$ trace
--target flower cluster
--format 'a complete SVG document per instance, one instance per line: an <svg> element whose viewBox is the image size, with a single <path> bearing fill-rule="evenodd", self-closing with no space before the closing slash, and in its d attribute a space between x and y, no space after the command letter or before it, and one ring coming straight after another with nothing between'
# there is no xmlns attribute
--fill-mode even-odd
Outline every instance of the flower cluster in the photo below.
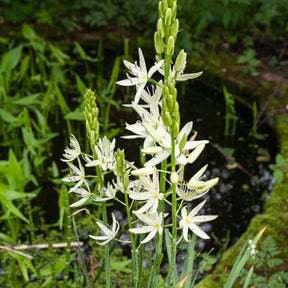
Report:
<svg viewBox="0 0 288 288"><path fill-rule="evenodd" d="M164 227L170 227L170 223L165 223L165 218L172 210L164 211L163 204L159 209L161 201L171 205L171 195L176 192L177 200L177 215L178 229L181 229L184 240L189 241L189 230L204 239L210 238L197 224L212 220L218 217L213 215L203 216L198 216L199 211L205 205L205 200L190 211L187 210L187 203L203 196L218 182L218 178L205 181L203 175L208 165L206 165L193 175L188 182L184 182L183 176L185 166L194 162L198 157L208 142L207 140L195 140L193 136L189 139L192 129L192 122L187 122L175 138L171 132L172 127L164 123L162 116L163 105L162 98L167 81L173 81L193 79L202 73L183 74L186 63L186 53L180 52L175 65L169 63L170 67L167 79L156 81L150 77L158 71L160 75L164 75L164 60L157 61L147 74L145 59L140 48L139 55L140 64L132 64L124 59L124 63L133 77L127 76L128 79L118 81L117 84L126 86L135 85L137 91L131 105L125 105L132 107L141 118L134 124L126 124L126 129L133 134L123 137L127 139L141 138L144 140L141 152L149 158L143 167L138 169L127 161L123 168L117 169L117 164L115 151L115 138L111 142L107 137L99 138L92 147L93 155L82 154L78 140L72 134L70 148L65 149L64 160L70 168L70 175L62 180L73 184L69 191L74 193L82 199L72 204L71 207L78 207L90 199L97 202L115 200L127 206L132 213L131 217L136 225L128 230L134 234L148 234L140 243L144 244L151 240L157 233L162 234ZM112 224L111 228L105 226L100 220L96 222L102 232L101 236L90 236L101 244L105 244L116 237L120 226L114 214L112 214ZM107 174L114 175L114 179L105 185L97 183L96 189L90 189L84 167L96 167L103 177ZM164 171L158 166L171 158L175 159L175 169ZM137 178L123 186L123 173ZM120 197L117 196L117 192L126 193L130 201L126 203L121 202ZM166 181L165 190L160 187L160 173L164 173ZM150 80L153 85L149 90L145 89L148 85ZM77 159L78 167L71 163ZM170 181L167 180L170 173Z"/></svg>

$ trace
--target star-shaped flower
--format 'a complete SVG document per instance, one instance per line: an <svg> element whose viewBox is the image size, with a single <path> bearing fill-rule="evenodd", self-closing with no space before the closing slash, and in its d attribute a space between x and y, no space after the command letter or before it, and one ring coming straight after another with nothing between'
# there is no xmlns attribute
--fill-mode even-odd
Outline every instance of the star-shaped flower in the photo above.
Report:
<svg viewBox="0 0 288 288"><path fill-rule="evenodd" d="M183 229L183 236L186 241L189 242L188 237L188 229L189 229L194 233L201 238L205 239L209 239L210 237L203 231L202 231L196 223L200 223L213 220L219 216L215 215L197 216L196 216L200 210L204 205L206 201L205 199L203 202L198 205L187 215L187 211L186 207L183 207L181 211L182 220L179 222L179 226Z"/></svg>
<svg viewBox="0 0 288 288"><path fill-rule="evenodd" d="M79 159L77 157L79 168L74 165L71 163L67 163L71 170L71 174L73 175L66 177L61 180L65 182L70 182L72 183L77 182L77 184L69 190L69 194L70 193L74 191L83 184L86 186L88 191L90 192L89 184L85 178L85 172L84 168L81 163Z"/></svg>
<svg viewBox="0 0 288 288"><path fill-rule="evenodd" d="M81 149L79 143L77 139L74 135L71 134L70 139L70 144L71 148L67 147L64 151L65 153L62 155L67 159L62 159L62 161L66 162L71 161L77 158L81 153Z"/></svg>
<svg viewBox="0 0 288 288"><path fill-rule="evenodd" d="M77 196L81 197L81 199L74 203L69 206L71 207L76 207L80 206L86 202L92 194L92 193L88 191L82 187L79 187L73 190L73 191Z"/></svg>
<svg viewBox="0 0 288 288"><path fill-rule="evenodd" d="M140 226L136 228L132 228L128 230L135 234L144 234L149 233L141 242L141 244L144 244L148 242L155 236L157 232L161 235L163 232L162 222L163 214L162 212L158 214L157 212L153 213L142 214L135 212L133 212L141 221L147 224L146 226Z"/></svg>
<svg viewBox="0 0 288 288"><path fill-rule="evenodd" d="M181 130L176 140L175 147L175 153L176 159L178 164L184 165L188 162L187 158L184 153L193 149L202 144L205 144L209 142L208 140L204 140L194 141L196 140L186 142L182 149L180 149L180 146L181 140L184 136L184 135L188 136L190 133L192 129L192 122L188 122ZM151 158L147 163L146 161L145 166L154 166L160 163L171 155L171 135L165 130L160 130L158 129L157 133L159 134L159 138L161 138L161 142L158 143L162 149L160 152L155 154L153 158ZM142 152L145 153L145 149L142 149Z"/></svg>
<svg viewBox="0 0 288 288"><path fill-rule="evenodd" d="M144 191L140 192L136 192L132 191L129 192L129 196L131 199L138 200L146 202L141 208L136 211L135 210L136 215L140 213L141 214L148 211L148 209L150 213L154 213L157 211L158 207L159 200L163 200L164 198L164 194L159 192L159 177L157 171L154 171L153 175L153 179L151 182L151 179L149 175L140 177L140 181L142 185L142 188L144 188ZM138 186L137 189L139 189Z"/></svg>
<svg viewBox="0 0 288 288"><path fill-rule="evenodd" d="M104 235L99 236L89 235L89 237L98 241L104 241L102 242L95 242L100 245L104 245L109 242L115 238L120 228L120 224L119 223L116 219L115 215L112 212L112 225L111 229L109 226L108 228L103 224L99 222L96 222L103 234Z"/></svg>
<svg viewBox="0 0 288 288"><path fill-rule="evenodd" d="M141 49L139 47L138 51L139 55L139 61L140 63L138 67L137 62L133 64L125 60L123 61L125 66L127 67L130 73L131 74L136 77L131 77L127 75L128 79L121 80L116 82L118 84L124 86L131 86L136 85L137 89L137 91L134 100L134 105L135 107L138 103L141 97L141 95L148 81L155 72L163 65L164 61L165 60L162 60L158 62L149 69L148 74L147 71L145 60Z"/></svg>
<svg viewBox="0 0 288 288"><path fill-rule="evenodd" d="M111 170L115 170L116 166L116 163L114 155L115 142L115 138L114 138L111 143L108 138L106 136L101 139L98 140L98 145L95 145L96 155L97 153L97 159L95 160L91 160L90 158L86 157L86 159L88 163L84 166L91 167L95 166L99 166L101 167L103 171Z"/></svg>

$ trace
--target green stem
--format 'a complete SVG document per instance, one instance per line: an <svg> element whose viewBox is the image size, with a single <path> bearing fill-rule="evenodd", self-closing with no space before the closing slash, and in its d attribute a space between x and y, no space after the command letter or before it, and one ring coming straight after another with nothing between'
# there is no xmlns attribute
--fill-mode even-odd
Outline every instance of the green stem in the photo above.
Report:
<svg viewBox="0 0 288 288"><path fill-rule="evenodd" d="M134 288L138 288L139 287L139 263L138 263L137 259L137 255L138 253L136 248L135 241L133 233L129 232L130 240L131 238L132 254L132 266L133 276ZM128 196L126 189L124 189L125 203L127 216L128 220L128 225L130 230L132 228L132 224ZM141 263L140 263L141 266L143 264Z"/></svg>
<svg viewBox="0 0 288 288"><path fill-rule="evenodd" d="M152 286L150 287L157 287L158 283L160 267L162 261L163 255L162 250L163 236L163 232L161 235L157 234L155 252L155 262L154 267L152 271ZM164 171L160 173L160 179L159 192L165 194L166 187L165 186L166 182L165 180L166 172L163 172L167 170L167 160L166 160L161 163L161 171ZM164 200L160 200L159 203L158 210L160 213L163 212L163 218L162 222L164 225L164 216L165 204Z"/></svg>

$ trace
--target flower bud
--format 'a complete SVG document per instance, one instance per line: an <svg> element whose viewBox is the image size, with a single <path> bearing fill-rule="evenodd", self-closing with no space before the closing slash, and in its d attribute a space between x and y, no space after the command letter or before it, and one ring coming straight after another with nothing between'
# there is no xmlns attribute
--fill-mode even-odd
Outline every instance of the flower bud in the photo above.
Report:
<svg viewBox="0 0 288 288"><path fill-rule="evenodd" d="M184 49L182 49L179 53L176 59L174 67L176 72L179 73L181 71L182 71L186 64L186 52L185 54Z"/></svg>
<svg viewBox="0 0 288 288"><path fill-rule="evenodd" d="M168 40L167 47L167 55L172 56L174 52L174 49L175 41L173 36L170 36Z"/></svg>
<svg viewBox="0 0 288 288"><path fill-rule="evenodd" d="M152 126L147 123L144 123L143 125L149 135L153 138L155 142L161 143L162 141L161 137L158 133Z"/></svg>
<svg viewBox="0 0 288 288"><path fill-rule="evenodd" d="M158 9L159 15L160 18L164 18L165 13L165 9L164 9L162 1L160 1L158 5Z"/></svg>
<svg viewBox="0 0 288 288"><path fill-rule="evenodd" d="M188 134L184 134L180 141L179 145L179 149L182 153L182 151L187 141L188 136L186 135Z"/></svg>
<svg viewBox="0 0 288 288"><path fill-rule="evenodd" d="M203 143L201 144L194 149L189 155L187 160L189 164L190 163L191 164L192 163L196 160L203 150L205 146L205 143Z"/></svg>
<svg viewBox="0 0 288 288"><path fill-rule="evenodd" d="M177 13L177 4L175 0L172 5L169 5L170 8L171 6L171 11L172 13L171 12L172 16L171 17L172 21L175 21Z"/></svg>
<svg viewBox="0 0 288 288"><path fill-rule="evenodd" d="M163 148L158 146L154 147L153 145L153 147L149 147L141 149L141 152L145 154L152 155L159 153L163 151Z"/></svg>
<svg viewBox="0 0 288 288"><path fill-rule="evenodd" d="M164 9L167 10L168 8L168 1L166 0L162 0L162 4Z"/></svg>
<svg viewBox="0 0 288 288"><path fill-rule="evenodd" d="M161 37L164 38L165 36L165 32L163 20L162 18L159 18L157 24L157 30Z"/></svg>
<svg viewBox="0 0 288 288"><path fill-rule="evenodd" d="M163 41L161 37L159 32L157 30L154 34L154 41L155 49L157 54L162 54L164 52L164 48Z"/></svg>
<svg viewBox="0 0 288 288"><path fill-rule="evenodd" d="M179 177L177 173L176 172L172 172L171 175L170 180L172 184L177 184L179 180Z"/></svg>
<svg viewBox="0 0 288 288"><path fill-rule="evenodd" d="M171 115L167 110L165 113L161 113L163 114L162 117L164 124L169 127L171 126L173 122L172 119Z"/></svg>
<svg viewBox="0 0 288 288"><path fill-rule="evenodd" d="M168 8L165 13L164 20L164 24L166 29L170 27L171 21L171 10L172 9Z"/></svg>
<svg viewBox="0 0 288 288"><path fill-rule="evenodd" d="M176 19L171 26L170 33L174 38L176 38L179 30L179 21L180 20Z"/></svg>
<svg viewBox="0 0 288 288"><path fill-rule="evenodd" d="M154 173L155 169L154 167L148 166L149 167L145 167L131 171L131 174L135 176L141 176L148 175Z"/></svg>

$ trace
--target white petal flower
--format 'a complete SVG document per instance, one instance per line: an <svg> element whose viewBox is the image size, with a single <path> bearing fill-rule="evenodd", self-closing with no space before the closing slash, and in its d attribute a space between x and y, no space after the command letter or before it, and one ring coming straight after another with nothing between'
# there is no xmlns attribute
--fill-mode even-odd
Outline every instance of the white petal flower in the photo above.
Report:
<svg viewBox="0 0 288 288"><path fill-rule="evenodd" d="M71 134L70 139L70 144L71 148L67 147L64 151L65 153L63 155L65 159L60 159L65 162L71 161L77 158L81 153L81 149L79 143L77 139L74 135Z"/></svg>
<svg viewBox="0 0 288 288"><path fill-rule="evenodd" d="M72 183L77 182L77 184L69 190L69 194L70 193L74 191L83 184L86 186L88 191L90 192L89 184L85 178L85 172L84 168L81 163L79 159L80 158L77 158L78 162L79 168L78 168L74 165L71 163L67 163L71 170L71 174L73 175L66 177L61 180L65 182L70 182Z"/></svg>
<svg viewBox="0 0 288 288"><path fill-rule="evenodd" d="M103 194L102 198L101 196L96 196L92 199L97 202L102 202L107 201L111 199L114 199L116 195L117 189L114 187L109 183L108 182L107 187L103 187L101 193Z"/></svg>
<svg viewBox="0 0 288 288"><path fill-rule="evenodd" d="M157 232L161 235L163 232L162 222L163 214L162 212L158 214L157 212L153 213L144 214L140 214L135 212L133 212L139 219L147 225L129 229L129 231L135 234L144 234L148 233L148 235L140 243L144 244L148 242L155 236Z"/></svg>
<svg viewBox="0 0 288 288"><path fill-rule="evenodd" d="M218 217L217 215L197 216L196 216L200 210L204 205L206 201L205 199L204 201L197 206L187 215L187 211L186 207L183 207L181 211L182 220L179 222L179 226L183 229L183 235L184 239L188 242L188 231L189 229L194 233L201 238L205 239L209 239L210 237L203 231L200 228L196 223L200 223L213 220L214 219Z"/></svg>
<svg viewBox="0 0 288 288"><path fill-rule="evenodd" d="M186 151L188 151L194 149L200 145L205 144L209 142L208 140L192 141L187 141L181 151L180 148L180 143L185 134L186 134L187 137L190 133L192 129L192 122L188 122L181 130L176 140L175 147L175 154L176 160L178 164L185 165L188 161L186 155L185 156ZM160 137L161 137L162 142L158 144L162 147L162 151L160 153L153 155L155 156L145 163L145 166L155 166L160 163L171 155L171 136L166 130L159 132L159 129L157 133L161 133Z"/></svg>
<svg viewBox="0 0 288 288"><path fill-rule="evenodd" d="M159 192L159 178L158 174L155 170L153 174L153 178L152 182L150 176L142 177L140 177L140 181L144 190L140 192L130 191L129 193L129 197L134 200L143 201L146 203L142 207L133 213L137 214L141 214L148 211L151 213L155 213L157 211L158 207L159 200L163 200L164 198L164 194ZM137 187L138 191L139 187Z"/></svg>
<svg viewBox="0 0 288 288"><path fill-rule="evenodd" d="M116 83L120 85L127 86L131 86L136 85L137 89L137 92L135 96L134 102L134 106L136 106L137 105L144 90L146 84L149 79L163 64L165 60L162 60L157 63L149 69L148 74L147 71L145 60L141 49L139 47L138 51L139 55L139 61L140 63L138 67L137 63L134 64L129 62L125 60L123 61L125 66L127 67L130 73L131 74L136 77L132 77L128 76L128 79L117 81Z"/></svg>
<svg viewBox="0 0 288 288"><path fill-rule="evenodd" d="M89 235L89 237L98 241L104 241L102 242L95 242L100 245L104 245L109 242L115 238L120 228L120 224L119 223L116 219L115 215L112 212L112 225L111 229L110 227L107 228L106 226L99 222L96 222L103 234L104 235L98 236Z"/></svg>
<svg viewBox="0 0 288 288"><path fill-rule="evenodd" d="M82 187L75 188L73 192L78 196L82 198L78 201L70 205L70 207L76 207L80 206L86 202L92 194L92 193L88 191Z"/></svg>
<svg viewBox="0 0 288 288"><path fill-rule="evenodd" d="M103 171L111 170L115 170L116 166L116 163L114 155L115 141L117 140L113 139L111 143L108 138L105 135L102 139L100 138L97 145L95 145L95 148L97 156L97 160L92 160L88 158L84 158L89 162L84 166L90 167L95 166L99 166L101 167Z"/></svg>

